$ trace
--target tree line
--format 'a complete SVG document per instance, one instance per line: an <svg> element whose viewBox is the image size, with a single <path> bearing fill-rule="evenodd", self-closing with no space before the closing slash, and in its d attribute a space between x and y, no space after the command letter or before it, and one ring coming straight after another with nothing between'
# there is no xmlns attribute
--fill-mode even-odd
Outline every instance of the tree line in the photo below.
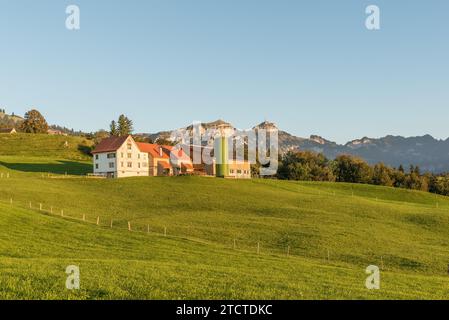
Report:
<svg viewBox="0 0 449 320"><path fill-rule="evenodd" d="M346 154L337 156L334 160L327 159L323 154L309 151L290 151L281 157L277 173L277 178L291 180L343 182L368 184L425 191L449 196L449 173L435 174L427 172L422 173L419 166L411 165L407 170L401 165L397 168L392 167L381 163L371 165L362 159L358 157Z"/></svg>

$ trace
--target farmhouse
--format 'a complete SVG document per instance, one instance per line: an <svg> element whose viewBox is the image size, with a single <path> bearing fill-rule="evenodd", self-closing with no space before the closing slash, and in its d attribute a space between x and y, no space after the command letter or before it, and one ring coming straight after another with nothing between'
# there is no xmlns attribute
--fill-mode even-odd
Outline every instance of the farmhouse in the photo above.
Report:
<svg viewBox="0 0 449 320"><path fill-rule="evenodd" d="M198 146L190 145L190 157L193 162L194 170L195 174L200 175L217 176L217 162L215 156L215 152L214 148L207 146ZM247 179L251 178L251 165L249 161L245 160L229 159L226 164L224 169L225 171L223 176L226 178ZM194 163L194 156L195 148L200 151L201 156L204 153L208 155L212 158L212 163L206 163L203 161L203 157L201 157L201 163Z"/></svg>
<svg viewBox="0 0 449 320"><path fill-rule="evenodd" d="M192 158L187 155L182 148L177 149L176 147L146 143L136 142L131 135L118 137L114 136L103 139L95 148L92 152L93 156L94 175L102 176L110 178L116 178L138 176L167 176L191 174L215 176L217 171L215 161L211 165L201 164L193 164ZM230 160L226 165L225 173L221 176L228 178L251 178L250 165L249 161L242 161Z"/></svg>
<svg viewBox="0 0 449 320"><path fill-rule="evenodd" d="M148 160L149 176L175 175L184 174L189 174L193 173L193 165L189 157L184 152L182 149L178 150L174 150L174 147L154 144L136 142L140 151L148 154Z"/></svg>
<svg viewBox="0 0 449 320"><path fill-rule="evenodd" d="M162 146L154 144L135 142L131 135L120 137L112 136L101 141L92 152L94 164L94 174L111 178L116 178L136 176L157 176L187 174L193 173L193 166L188 156L181 150L176 150L171 146Z"/></svg>

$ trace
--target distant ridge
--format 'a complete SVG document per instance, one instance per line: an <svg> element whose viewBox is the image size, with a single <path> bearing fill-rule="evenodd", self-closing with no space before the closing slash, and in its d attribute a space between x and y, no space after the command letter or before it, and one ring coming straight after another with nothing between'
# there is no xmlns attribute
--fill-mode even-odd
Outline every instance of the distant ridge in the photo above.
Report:
<svg viewBox="0 0 449 320"><path fill-rule="evenodd" d="M411 165L419 165L422 170L436 173L445 172L449 172L449 138L445 140L438 140L427 134L422 136L410 137L406 137L389 135L379 138L374 138L364 137L350 141L345 144L340 144L324 138L318 135L312 135L307 138L295 136L279 129L279 142L280 151L283 153L293 150L307 150L322 153L331 160L340 154L349 154L361 157L371 164L382 162L388 165L395 167L402 165L406 168ZM230 131L236 129L228 122L220 119L215 121L200 124L203 130L216 128L225 125ZM155 141L159 138L169 139L174 131L165 131L146 135ZM253 127L253 129L278 129L278 127L275 123L268 121L264 121ZM192 129L191 125L175 130L178 131L188 132Z"/></svg>

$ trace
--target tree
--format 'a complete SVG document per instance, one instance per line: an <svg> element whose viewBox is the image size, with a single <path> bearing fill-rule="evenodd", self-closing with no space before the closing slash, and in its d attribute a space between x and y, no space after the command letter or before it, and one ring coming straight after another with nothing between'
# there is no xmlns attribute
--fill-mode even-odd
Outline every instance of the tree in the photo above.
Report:
<svg viewBox="0 0 449 320"><path fill-rule="evenodd" d="M113 120L110 125L110 135L113 136L117 136L118 134L117 124L116 124L115 120Z"/></svg>
<svg viewBox="0 0 449 320"><path fill-rule="evenodd" d="M160 145L175 146L176 144L177 143L172 141L161 137L162 138L158 138L155 142L156 142L156 144Z"/></svg>
<svg viewBox="0 0 449 320"><path fill-rule="evenodd" d="M147 136L141 135L133 135L133 139L137 142L140 142L153 144L153 142L151 138Z"/></svg>
<svg viewBox="0 0 449 320"><path fill-rule="evenodd" d="M133 129L133 122L124 115L123 114L119 116L118 123L117 131L119 136L126 136L132 133Z"/></svg>
<svg viewBox="0 0 449 320"><path fill-rule="evenodd" d="M40 112L34 109L25 113L24 120L20 128L23 132L30 133L47 133L48 129L48 125L45 119Z"/></svg>
<svg viewBox="0 0 449 320"><path fill-rule="evenodd" d="M398 169L393 171L393 173L394 187L401 188L405 188L406 186L405 182L406 178L406 175L403 167L401 164Z"/></svg>
<svg viewBox="0 0 449 320"><path fill-rule="evenodd" d="M335 181L329 161L323 154L306 151L300 151L298 152L289 152L282 157L278 170L277 177L281 179L312 181Z"/></svg>
<svg viewBox="0 0 449 320"><path fill-rule="evenodd" d="M364 183L370 183L372 180L373 170L366 162L359 158L349 155L339 155L335 160L335 169L334 173L338 182Z"/></svg>
<svg viewBox="0 0 449 320"><path fill-rule="evenodd" d="M382 163L379 163L374 166L373 173L373 184L378 185L391 187L394 184L393 171L390 167L387 166Z"/></svg>

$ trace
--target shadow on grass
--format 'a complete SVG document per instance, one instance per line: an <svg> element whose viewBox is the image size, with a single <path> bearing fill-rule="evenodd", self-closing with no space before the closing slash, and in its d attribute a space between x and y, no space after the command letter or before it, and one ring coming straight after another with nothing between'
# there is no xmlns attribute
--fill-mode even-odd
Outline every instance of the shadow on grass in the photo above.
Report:
<svg viewBox="0 0 449 320"><path fill-rule="evenodd" d="M60 160L54 163L11 163L0 161L0 165L12 170L20 171L25 172L37 172L58 174L81 175L85 175L88 173L92 172L92 165L88 163L79 162L73 161L66 161Z"/></svg>
<svg viewBox="0 0 449 320"><path fill-rule="evenodd" d="M94 147L90 146L79 144L77 149L84 154L88 156L92 156L91 151L92 153L93 148Z"/></svg>

